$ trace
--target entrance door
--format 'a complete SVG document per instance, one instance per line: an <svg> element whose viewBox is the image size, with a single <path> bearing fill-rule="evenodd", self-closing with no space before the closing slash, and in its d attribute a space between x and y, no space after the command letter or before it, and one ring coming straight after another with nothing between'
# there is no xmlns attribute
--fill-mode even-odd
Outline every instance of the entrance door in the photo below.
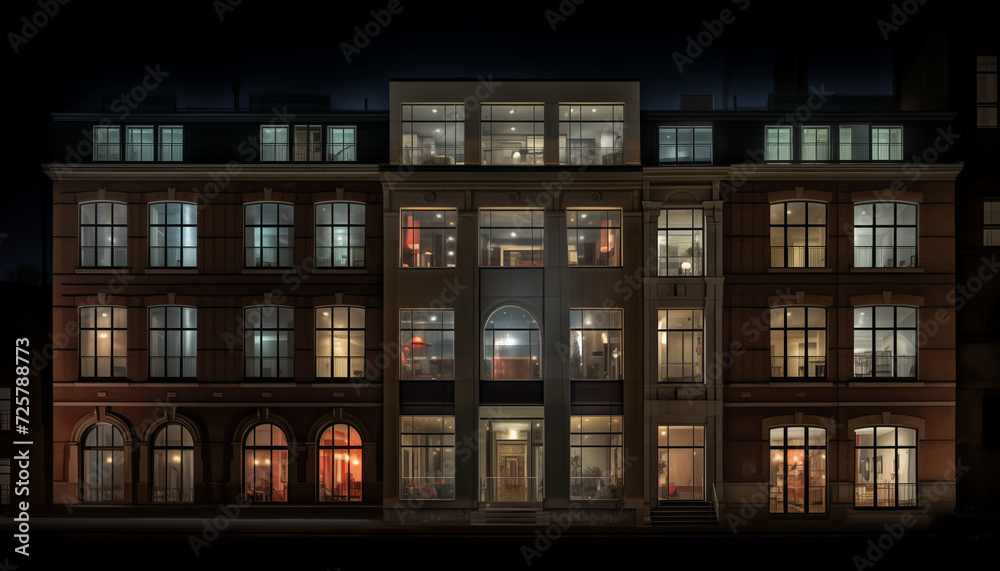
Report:
<svg viewBox="0 0 1000 571"><path fill-rule="evenodd" d="M525 476L525 463L526 443L497 443L497 460L496 465L499 472L496 482L495 502L524 502L528 500L528 493L527 480Z"/></svg>
<svg viewBox="0 0 1000 571"><path fill-rule="evenodd" d="M705 475L704 470L704 426L660 426L658 430L658 456L657 460L658 478L658 499L662 501L679 500L704 500Z"/></svg>

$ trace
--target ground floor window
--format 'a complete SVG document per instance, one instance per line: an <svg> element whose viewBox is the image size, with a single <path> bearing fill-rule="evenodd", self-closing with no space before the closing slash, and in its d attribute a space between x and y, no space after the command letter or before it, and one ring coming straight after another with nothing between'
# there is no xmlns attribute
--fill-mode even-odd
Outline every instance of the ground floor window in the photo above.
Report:
<svg viewBox="0 0 1000 571"><path fill-rule="evenodd" d="M362 445L360 435L356 429L346 424L333 424L322 433L319 444L319 501L362 501Z"/></svg>
<svg viewBox="0 0 1000 571"><path fill-rule="evenodd" d="M770 513L824 513L826 509L826 429L814 427L790 426L770 429Z"/></svg>
<svg viewBox="0 0 1000 571"><path fill-rule="evenodd" d="M704 426L659 426L658 431L658 500L704 500L705 467L704 448Z"/></svg>
<svg viewBox="0 0 1000 571"><path fill-rule="evenodd" d="M274 502L287 501L288 473L288 445L286 436L282 429L273 424L262 424L256 426L248 433L244 442L245 482L245 491L250 501Z"/></svg>
<svg viewBox="0 0 1000 571"><path fill-rule="evenodd" d="M481 410L480 431L480 451L479 455L481 482L480 487L480 500L488 503L541 502L543 498L542 478L544 473L543 422L543 407L525 407L512 417L497 417L489 414L486 409Z"/></svg>
<svg viewBox="0 0 1000 571"><path fill-rule="evenodd" d="M878 426L855 429L856 482L855 493L855 506L880 508L917 507L917 431L911 428Z"/></svg>
<svg viewBox="0 0 1000 571"><path fill-rule="evenodd" d="M454 416L402 416L401 421L401 499L454 499L455 461L455 425Z"/></svg>
<svg viewBox="0 0 1000 571"><path fill-rule="evenodd" d="M617 484L624 471L622 416L572 416L570 430L570 478L572 499L594 499L609 498L609 486Z"/></svg>

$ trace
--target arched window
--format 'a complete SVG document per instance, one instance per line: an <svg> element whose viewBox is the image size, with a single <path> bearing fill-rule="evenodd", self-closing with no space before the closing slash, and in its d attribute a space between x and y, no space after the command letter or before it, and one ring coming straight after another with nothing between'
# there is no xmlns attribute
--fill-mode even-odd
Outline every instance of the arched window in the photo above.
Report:
<svg viewBox="0 0 1000 571"><path fill-rule="evenodd" d="M362 444L360 436L356 429L346 424L335 424L330 426L323 432L319 442L319 501L362 501Z"/></svg>
<svg viewBox="0 0 1000 571"><path fill-rule="evenodd" d="M190 432L182 425L174 423L166 425L158 431L153 444L153 502L193 502L194 454L194 444Z"/></svg>
<svg viewBox="0 0 1000 571"><path fill-rule="evenodd" d="M262 424L254 427L247 435L244 442L244 471L245 491L250 501L262 501L266 502L287 500L288 466L288 444L284 432L275 424Z"/></svg>
<svg viewBox="0 0 1000 571"><path fill-rule="evenodd" d="M824 513L826 509L826 449L827 437L825 428L796 426L770 428L770 513Z"/></svg>
<svg viewBox="0 0 1000 571"><path fill-rule="evenodd" d="M87 502L124 502L124 481L125 473L124 440L121 432L110 423L100 422L89 429L84 437L82 469L83 473L80 497Z"/></svg>
<svg viewBox="0 0 1000 571"><path fill-rule="evenodd" d="M895 508L900 507L917 507L917 432L914 428L879 426L858 428L854 432L855 440L856 474L855 507Z"/></svg>
<svg viewBox="0 0 1000 571"><path fill-rule="evenodd" d="M484 325L483 340L485 369L484 378L488 380L535 380L541 378L540 345L539 328L536 320L525 310L515 306L503 306L492 313Z"/></svg>

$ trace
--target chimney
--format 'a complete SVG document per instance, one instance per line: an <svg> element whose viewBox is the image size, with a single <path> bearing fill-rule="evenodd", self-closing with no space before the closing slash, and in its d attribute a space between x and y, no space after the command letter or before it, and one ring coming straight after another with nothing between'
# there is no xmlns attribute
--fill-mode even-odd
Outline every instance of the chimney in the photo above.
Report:
<svg viewBox="0 0 1000 571"><path fill-rule="evenodd" d="M232 82L233 102L233 110L238 112L240 108L240 88L241 82L238 75L234 77Z"/></svg>

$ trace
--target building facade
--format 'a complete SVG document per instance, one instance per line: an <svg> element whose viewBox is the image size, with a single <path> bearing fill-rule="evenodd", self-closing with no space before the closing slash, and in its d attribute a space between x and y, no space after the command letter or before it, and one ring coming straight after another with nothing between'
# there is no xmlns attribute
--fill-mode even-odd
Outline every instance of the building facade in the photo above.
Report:
<svg viewBox="0 0 1000 571"><path fill-rule="evenodd" d="M508 81L480 80L391 81L389 112L337 112L323 98L255 93L246 112L141 110L118 124L103 122L101 112L56 115L58 149L84 129L93 137L93 155L78 166L47 165L54 182L54 330L75 324L75 339L55 352L54 496L60 504L211 505L237 498L271 506L367 507L389 522L539 523L563 514L594 523L841 527L879 525L911 510L924 524L955 506L956 312L948 294L955 281L955 154L916 169L908 158L932 144L954 114L904 112L891 102L805 94L774 95L767 110L641 111L637 81ZM931 488L937 499L922 511Z"/></svg>

